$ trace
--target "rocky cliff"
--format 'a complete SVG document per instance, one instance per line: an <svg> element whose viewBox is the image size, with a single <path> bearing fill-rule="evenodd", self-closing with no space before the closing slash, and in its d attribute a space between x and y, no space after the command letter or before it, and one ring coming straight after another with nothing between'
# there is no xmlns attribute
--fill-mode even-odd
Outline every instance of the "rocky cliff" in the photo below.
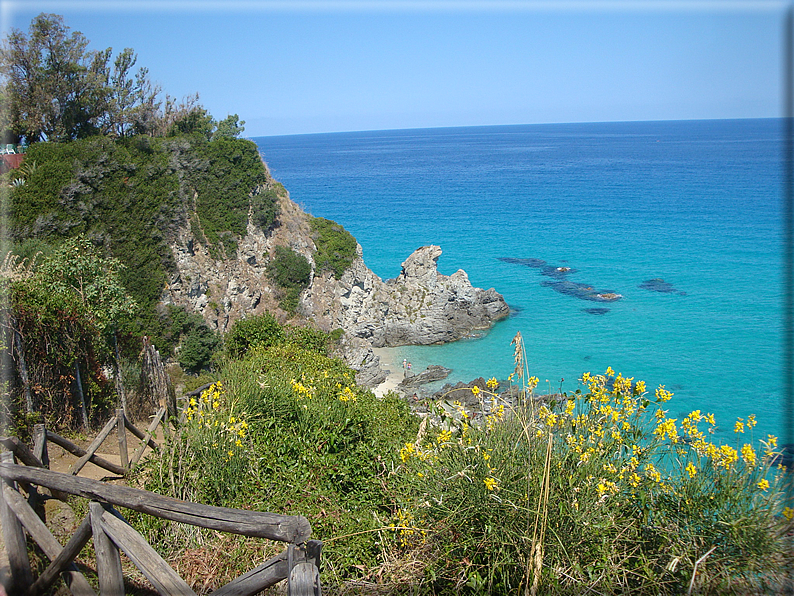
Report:
<svg viewBox="0 0 794 596"><path fill-rule="evenodd" d="M501 295L493 289L483 290L472 286L465 272L460 270L450 276L440 275L436 265L442 250L436 246L426 246L418 249L403 262L401 274L394 280L383 281L365 265L360 245L352 263L338 280L332 272L318 271L313 258L316 248L309 216L284 194L280 194L277 223L267 233L251 224L239 243L236 258L222 260L211 256L210 252L196 239L188 224L180 231L171 247L176 260L176 270L163 295L163 301L184 306L201 314L216 330L225 331L237 319L267 311L276 312L282 320L307 318L324 330L342 328L345 332L343 354L350 366L360 372L358 381L367 385L377 384L383 377L371 347L440 343L457 340L492 325L494 321L507 316L509 310ZM301 293L297 316L280 310L278 304L278 292L266 274L266 267L277 246L286 246L307 258L312 266L312 276L308 288Z"/></svg>

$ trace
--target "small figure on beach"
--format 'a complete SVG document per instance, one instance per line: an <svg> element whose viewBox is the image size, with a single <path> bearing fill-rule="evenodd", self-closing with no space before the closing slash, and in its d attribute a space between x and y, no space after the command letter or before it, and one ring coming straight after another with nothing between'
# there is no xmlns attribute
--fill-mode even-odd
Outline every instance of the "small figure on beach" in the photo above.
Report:
<svg viewBox="0 0 794 596"><path fill-rule="evenodd" d="M412 366L411 362L408 362L407 365L407 375L410 376L411 376L411 372Z"/></svg>

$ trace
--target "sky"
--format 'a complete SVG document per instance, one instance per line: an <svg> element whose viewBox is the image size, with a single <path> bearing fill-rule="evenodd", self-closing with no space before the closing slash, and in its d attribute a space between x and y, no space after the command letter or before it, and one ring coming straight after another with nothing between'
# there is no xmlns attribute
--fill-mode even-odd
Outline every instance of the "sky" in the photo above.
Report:
<svg viewBox="0 0 794 596"><path fill-rule="evenodd" d="M781 117L783 111L783 20L790 3L779 0L616 0L606 1L436 0L236 0L216 1L146 0L0 0L0 27L5 35L12 26L26 31L32 18L43 11L63 15L69 28L84 33L92 49L132 47L154 81L177 99L198 92L201 104L218 120L235 113L246 122L244 137L346 131L536 123Z"/></svg>

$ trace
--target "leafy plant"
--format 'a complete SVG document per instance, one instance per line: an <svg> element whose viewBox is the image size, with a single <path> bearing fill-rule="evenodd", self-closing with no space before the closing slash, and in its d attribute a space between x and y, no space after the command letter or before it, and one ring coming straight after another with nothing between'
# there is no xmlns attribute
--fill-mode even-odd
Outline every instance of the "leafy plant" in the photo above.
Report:
<svg viewBox="0 0 794 596"><path fill-rule="evenodd" d="M300 292L308 286L311 279L311 266L306 258L288 247L282 246L277 246L267 269L268 275L277 285L281 289L283 294L280 303L281 307L288 312L293 312L297 309Z"/></svg>
<svg viewBox="0 0 794 596"><path fill-rule="evenodd" d="M225 350L233 357L241 357L254 347L268 347L276 345L282 342L284 338L284 332L281 326L271 313L267 312L260 315L237 320L228 331L224 339Z"/></svg>
<svg viewBox="0 0 794 596"><path fill-rule="evenodd" d="M356 256L357 243L354 237L338 223L322 218L313 218L310 223L315 233L315 243L317 250L314 256L315 263L318 270L332 271L336 279L340 279L345 270L349 268Z"/></svg>

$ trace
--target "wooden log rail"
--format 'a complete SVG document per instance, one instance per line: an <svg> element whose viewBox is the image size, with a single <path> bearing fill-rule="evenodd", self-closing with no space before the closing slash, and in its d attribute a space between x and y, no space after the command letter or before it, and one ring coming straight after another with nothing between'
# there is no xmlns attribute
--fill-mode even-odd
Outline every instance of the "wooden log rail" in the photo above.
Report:
<svg viewBox="0 0 794 596"><path fill-rule="evenodd" d="M10 451L27 466L43 467L49 468L47 442L52 442L78 458L71 468L70 473L74 475L78 474L86 463L90 462L116 475L125 476L138 464L147 447L157 450L159 446L152 438L158 426L164 422L166 408L162 406L154 416L151 423L145 432L137 428L126 416L120 408L85 450L71 441L48 429L42 424L36 425L34 430L35 446L33 451L15 437L0 437L0 444ZM119 445L120 465L110 462L95 453L115 429ZM141 441L131 457L128 455L126 429Z"/></svg>
<svg viewBox="0 0 794 596"><path fill-rule="evenodd" d="M322 543L310 539L311 526L304 516L292 516L211 506L183 501L128 487L109 484L35 467L16 465L12 453L4 452L0 465L0 511L3 527L3 537L9 559L11 582L7 593L33 596L44 593L60 575L75 596L96 595L89 583L76 567L74 560L88 540L93 538L97 560L96 566L101 595L121 596L125 593L119 552L124 552L161 595L180 596L195 594L191 588L127 522L114 506L123 507L165 519L220 531L287 542L286 550L213 592L214 596L250 596L286 579L290 596L320 596L319 566ZM89 513L64 547L51 534L19 489L33 485L90 499ZM25 530L51 561L39 578L33 579L26 549Z"/></svg>

